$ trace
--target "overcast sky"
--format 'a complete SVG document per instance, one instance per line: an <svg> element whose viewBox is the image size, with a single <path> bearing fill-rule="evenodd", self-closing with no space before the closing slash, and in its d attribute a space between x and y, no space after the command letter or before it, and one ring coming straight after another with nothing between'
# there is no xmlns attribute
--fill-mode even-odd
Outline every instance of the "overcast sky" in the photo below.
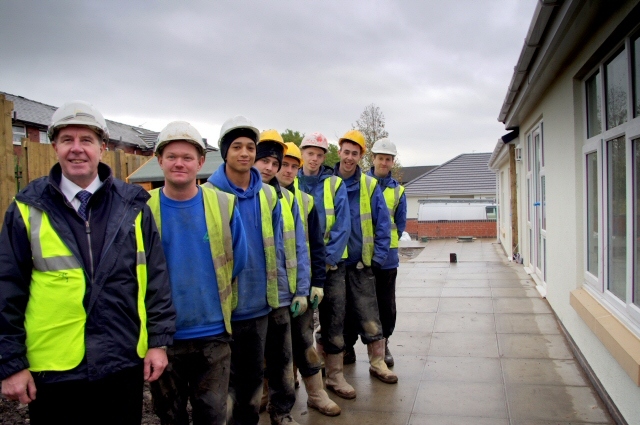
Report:
<svg viewBox="0 0 640 425"><path fill-rule="evenodd" d="M40 1L0 0L0 76L0 90L55 106L76 98L92 102L106 118L159 131L171 120L189 120L211 143L216 145L221 124L232 115L245 115L259 128L291 129L306 133L320 130L333 142L352 127L366 106L374 102L383 112L390 138L398 146L400 162L405 166L440 164L462 153L492 151L499 137L507 132L497 118L538 0L286 1L221 0L213 1Z"/></svg>

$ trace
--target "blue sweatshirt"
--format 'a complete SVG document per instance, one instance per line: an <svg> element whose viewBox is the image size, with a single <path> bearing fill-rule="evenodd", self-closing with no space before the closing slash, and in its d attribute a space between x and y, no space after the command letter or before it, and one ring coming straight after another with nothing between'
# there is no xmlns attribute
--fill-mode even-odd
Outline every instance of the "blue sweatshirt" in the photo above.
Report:
<svg viewBox="0 0 640 425"><path fill-rule="evenodd" d="M271 311L266 299L267 282L266 265L262 233L262 227L259 192L262 187L261 177L258 171L252 167L249 187L245 191L229 181L225 173L225 164L223 163L207 181L222 191L237 195L237 207L243 222L249 250L245 266L238 276L238 304L232 315L232 320L246 320L264 316ZM278 201L271 217L274 234L275 247L282 245L283 228L280 203ZM276 264L281 264L279 257Z"/></svg>
<svg viewBox="0 0 640 425"><path fill-rule="evenodd" d="M162 244L166 257L170 279L172 296L177 315L176 326L177 330L174 339L178 340L199 338L219 335L225 332L224 320L220 303L217 279L213 263L206 223L202 189L199 188L198 194L191 199L184 201L177 201L167 198L160 189L160 202L162 233ZM244 266L247 256L247 246L243 226L236 207L230 220L234 263L232 275L237 276Z"/></svg>
<svg viewBox="0 0 640 425"><path fill-rule="evenodd" d="M404 191L399 200L399 202L394 214L394 221L397 227L398 238L400 238L406 227L407 205L405 194ZM373 166L368 174L378 180L378 185L383 193L384 198L384 191L387 187L393 189L400 186L399 182L392 177L390 172L385 178L379 178L375 176ZM393 269L399 267L398 248L389 249L389 254L385 262L382 266L383 270Z"/></svg>
<svg viewBox="0 0 640 425"><path fill-rule="evenodd" d="M326 264L333 266L342 261L342 256L349 239L349 235L351 231L351 223L349 217L349 206L346 188L344 183L341 183L338 188L334 200L335 222L330 232L329 239L326 245ZM317 211L322 235L326 233L326 215L324 203L324 180L333 176L333 169L323 165L316 176L304 176L302 168L298 172L299 189L313 196L314 200L314 207Z"/></svg>
<svg viewBox="0 0 640 425"><path fill-rule="evenodd" d="M358 165L355 174L344 181L347 191L351 217L351 230L348 243L348 256L345 265L354 265L362 260L362 232L360 216L360 185L361 171ZM376 185L371 201L372 221L374 229L374 253L372 261L380 265L384 264L388 255L391 240L390 235L391 222L388 210L380 188ZM339 162L335 167L334 171L339 177Z"/></svg>

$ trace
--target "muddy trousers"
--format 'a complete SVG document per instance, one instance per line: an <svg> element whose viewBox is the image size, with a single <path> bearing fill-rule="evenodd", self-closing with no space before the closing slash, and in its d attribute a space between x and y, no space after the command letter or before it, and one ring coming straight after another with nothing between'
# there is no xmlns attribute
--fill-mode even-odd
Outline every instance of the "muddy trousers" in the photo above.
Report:
<svg viewBox="0 0 640 425"><path fill-rule="evenodd" d="M268 325L265 354L266 366L265 376L268 382L269 394L269 404L268 409L271 416L278 416L288 414L296 402L293 373L293 363L291 329L291 321L289 305L272 310L268 317Z"/></svg>
<svg viewBox="0 0 640 425"><path fill-rule="evenodd" d="M382 328L382 333L385 338L389 338L392 334L394 330L396 322L396 296L395 296L397 272L397 268L389 269L385 269L373 268L373 271L376 283L376 294L380 320Z"/></svg>
<svg viewBox="0 0 640 425"><path fill-rule="evenodd" d="M212 339L194 339L192 340L174 340L174 345L167 348L168 365L164 372L158 380L150 384L155 412L161 420L162 425L189 425L189 417L187 411L187 400L191 402L193 425L210 424L226 424L227 418L227 402L230 368L231 350L227 341Z"/></svg>
<svg viewBox="0 0 640 425"><path fill-rule="evenodd" d="M321 328L321 341L324 351L329 354L338 354L344 351L345 343L343 334L344 328L346 301L345 276L345 266L342 260L337 266L337 270L328 270L324 288L324 297L322 301L319 305L319 312Z"/></svg>
<svg viewBox="0 0 640 425"><path fill-rule="evenodd" d="M233 416L231 424L244 425L256 425L259 421L259 411L262 392L264 373L265 346L267 333L268 315L253 319L233 321L232 325L233 339L231 343L231 371L229 383L229 394L230 400L233 404Z"/></svg>
<svg viewBox="0 0 640 425"><path fill-rule="evenodd" d="M53 383L38 383L37 372L35 378L37 393L36 399L29 404L30 423L34 425L49 424L81 425L89 423L103 425L113 424L140 425L142 418L143 366L142 365L117 372L97 381L79 380L65 381Z"/></svg>
<svg viewBox="0 0 640 425"><path fill-rule="evenodd" d="M366 267L359 269L354 265L346 267L346 310L344 339L347 346L353 347L359 334L364 344L369 344L377 340L383 339L382 328L379 317L378 304L376 294L376 289L375 278L371 267Z"/></svg>
<svg viewBox="0 0 640 425"><path fill-rule="evenodd" d="M321 367L321 361L319 356L313 345L314 340L313 335L314 328L313 325L313 309L309 306L305 313L295 318L291 317L291 334L292 340L293 358L296 366L299 370L302 377L306 378L314 375L320 371Z"/></svg>

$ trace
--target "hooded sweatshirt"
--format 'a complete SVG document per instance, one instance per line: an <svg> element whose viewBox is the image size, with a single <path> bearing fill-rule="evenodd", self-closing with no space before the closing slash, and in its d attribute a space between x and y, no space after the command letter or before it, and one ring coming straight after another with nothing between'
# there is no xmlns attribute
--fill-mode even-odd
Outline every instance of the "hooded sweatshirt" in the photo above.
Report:
<svg viewBox="0 0 640 425"><path fill-rule="evenodd" d="M358 165L356 171L350 178L343 180L347 190L351 218L351 230L348 243L348 257L345 264L348 266L357 264L362 258L362 245L363 241L360 214L360 180L362 172ZM372 220L374 233L374 252L372 260L380 266L385 263L388 254L391 241L390 234L391 223L389 213L382 193L378 185L376 185L371 201ZM339 167L340 163L337 163L334 169L335 174L339 176Z"/></svg>
<svg viewBox="0 0 640 425"><path fill-rule="evenodd" d="M220 190L235 195L237 199L237 205L243 224L249 249L245 267L238 276L238 304L232 315L232 321L245 320L261 317L269 313L271 309L268 304L266 295L267 283L266 264L262 233L262 221L259 195L262 185L260 173L253 167L250 171L251 175L249 186L245 191L229 181L225 173L226 164L224 162L207 181L212 184ZM280 202L277 202L271 218L274 234L274 240L276 247L281 246L283 232ZM278 258L276 264L281 264L283 260ZM280 257L279 250L276 249L277 256Z"/></svg>
<svg viewBox="0 0 640 425"><path fill-rule="evenodd" d="M349 218L349 208L347 194L344 183L341 183L336 192L334 200L335 222L330 232L329 239L326 245L326 264L333 266L342 261L342 255L349 239L349 235L351 230L351 222ZM313 196L314 200L314 207L317 211L322 236L326 231L326 215L324 203L324 181L334 175L333 168L322 165L317 176L305 176L301 168L298 173L299 189Z"/></svg>
<svg viewBox="0 0 640 425"><path fill-rule="evenodd" d="M397 232L399 238L406 228L407 204L404 192L400 197L399 202L394 214L394 221L397 227ZM399 182L392 177L390 172L385 178L379 178L375 176L373 166L367 174L377 179L378 181L378 186L382 192L384 198L384 191L387 187L393 189L400 186ZM399 267L398 248L389 249L389 253L385 262L382 266L382 269L387 270Z"/></svg>

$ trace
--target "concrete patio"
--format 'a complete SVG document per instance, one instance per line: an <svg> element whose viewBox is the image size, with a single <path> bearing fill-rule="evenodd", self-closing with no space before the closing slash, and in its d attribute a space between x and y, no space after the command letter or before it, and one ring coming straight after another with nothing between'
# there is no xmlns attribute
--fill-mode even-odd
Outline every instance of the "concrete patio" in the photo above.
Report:
<svg viewBox="0 0 640 425"><path fill-rule="evenodd" d="M575 359L546 300L541 299L532 281L520 265L508 262L495 240L479 239L469 243L458 243L454 240L439 240L412 244L426 247L420 254L400 265L397 284L397 325L390 342L399 380L398 385L387 385L369 376L365 345L356 345L357 362L345 367L345 376L358 392L356 400L342 400L330 392L330 397L342 407L342 415L330 419L307 407L304 385L297 390L298 399L291 415L301 424L472 425L613 424L609 414ZM449 253L457 253L458 263L449 263ZM262 414L260 424L269 424L268 414Z"/></svg>

